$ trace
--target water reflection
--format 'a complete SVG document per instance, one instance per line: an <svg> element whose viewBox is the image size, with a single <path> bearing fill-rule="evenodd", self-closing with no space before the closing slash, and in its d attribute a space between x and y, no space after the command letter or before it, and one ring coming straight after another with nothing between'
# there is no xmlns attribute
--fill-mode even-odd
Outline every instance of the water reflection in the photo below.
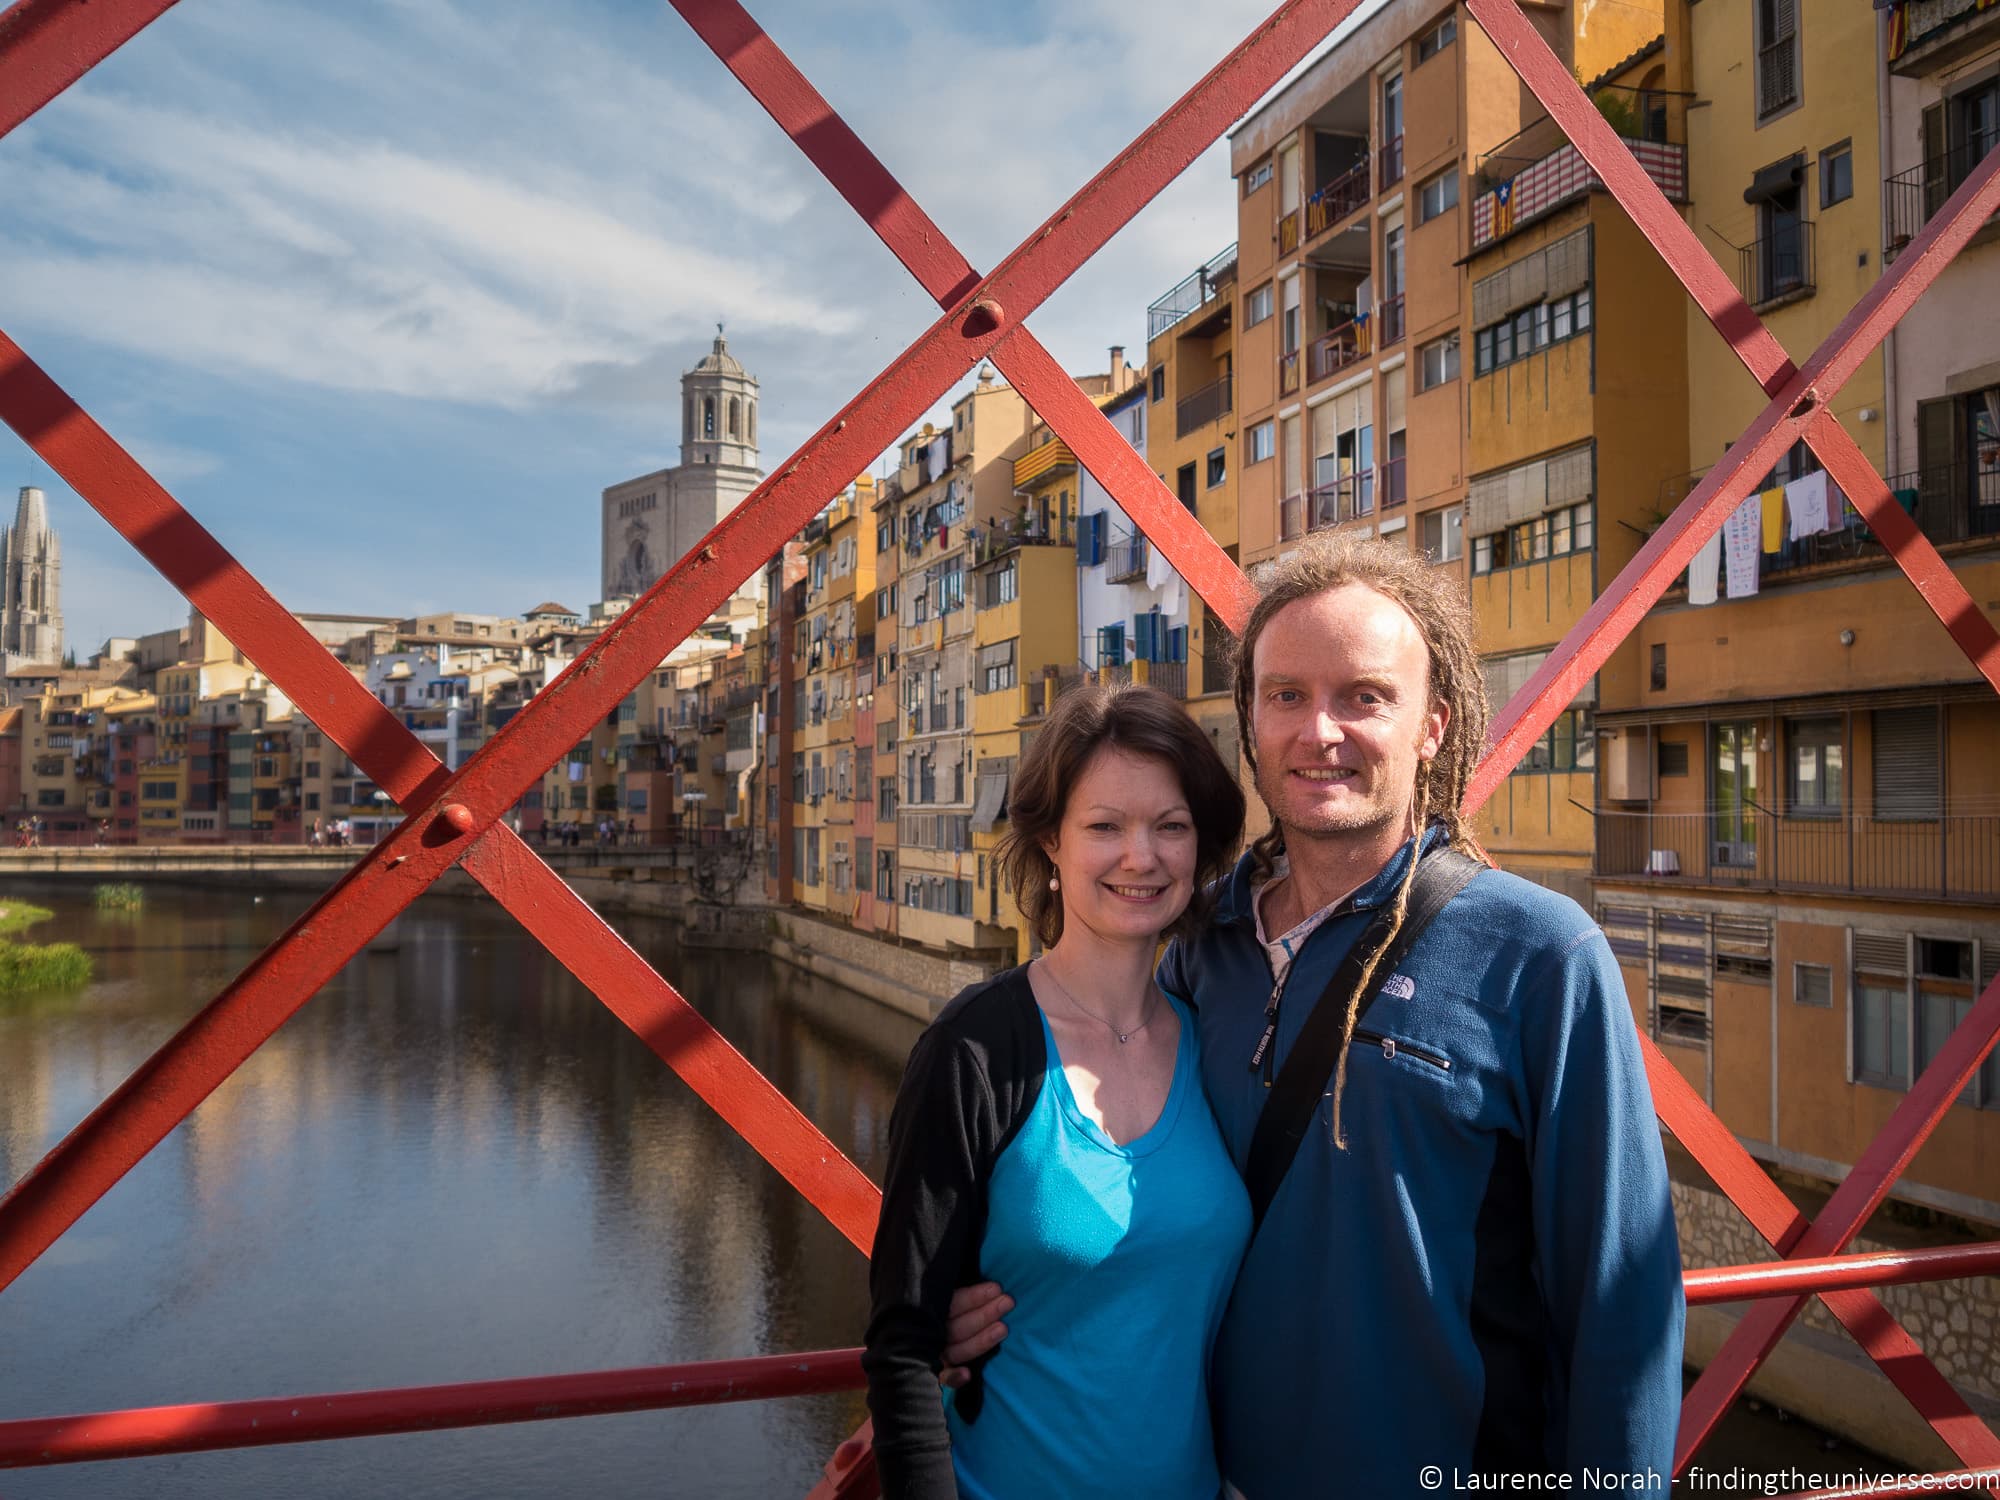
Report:
<svg viewBox="0 0 2000 1500"><path fill-rule="evenodd" d="M363 954L0 1299L0 1412L16 1415L735 1356L858 1343L866 1310L862 1259L589 994L495 907L428 896L405 917L398 951ZM627 1493L802 1494L861 1411L856 1395L713 1409L81 1467L10 1475L4 1493L21 1496ZM0 1175L11 1183L298 913L304 901L153 890L141 916L100 914L66 891L19 892L60 912L36 937L91 947L99 978L65 1001L0 1010ZM842 1148L878 1179L893 1088L916 1023L754 955L677 951L669 927L637 920L620 924L637 947Z"/></svg>

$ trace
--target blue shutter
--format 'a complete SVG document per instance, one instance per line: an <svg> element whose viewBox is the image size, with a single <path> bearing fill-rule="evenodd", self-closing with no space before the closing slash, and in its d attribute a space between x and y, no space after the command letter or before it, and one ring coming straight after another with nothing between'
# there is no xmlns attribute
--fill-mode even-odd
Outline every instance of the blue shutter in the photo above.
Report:
<svg viewBox="0 0 2000 1500"><path fill-rule="evenodd" d="M1134 619L1134 659L1150 662L1155 660L1156 614L1150 611L1137 615Z"/></svg>
<svg viewBox="0 0 2000 1500"><path fill-rule="evenodd" d="M1171 629L1169 633L1169 647L1168 660L1175 663L1186 663L1188 659L1188 626L1179 626Z"/></svg>

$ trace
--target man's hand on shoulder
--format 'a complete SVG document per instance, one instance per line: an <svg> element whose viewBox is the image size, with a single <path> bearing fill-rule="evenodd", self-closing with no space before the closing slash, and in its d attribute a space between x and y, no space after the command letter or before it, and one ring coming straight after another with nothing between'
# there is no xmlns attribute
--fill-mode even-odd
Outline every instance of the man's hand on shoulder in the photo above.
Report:
<svg viewBox="0 0 2000 1500"><path fill-rule="evenodd" d="M996 1282L984 1282L960 1288L952 1297L941 1381L948 1388L960 1388L970 1379L970 1364L998 1347L1008 1331L1002 1319L1016 1305Z"/></svg>

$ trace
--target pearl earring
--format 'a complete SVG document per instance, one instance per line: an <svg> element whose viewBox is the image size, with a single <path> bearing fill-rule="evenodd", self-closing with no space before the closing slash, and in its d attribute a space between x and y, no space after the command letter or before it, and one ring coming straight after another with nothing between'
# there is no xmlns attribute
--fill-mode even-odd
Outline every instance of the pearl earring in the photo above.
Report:
<svg viewBox="0 0 2000 1500"><path fill-rule="evenodd" d="M1053 875L1049 878L1048 885L1048 889L1052 892L1059 891L1060 887L1059 877Z"/></svg>

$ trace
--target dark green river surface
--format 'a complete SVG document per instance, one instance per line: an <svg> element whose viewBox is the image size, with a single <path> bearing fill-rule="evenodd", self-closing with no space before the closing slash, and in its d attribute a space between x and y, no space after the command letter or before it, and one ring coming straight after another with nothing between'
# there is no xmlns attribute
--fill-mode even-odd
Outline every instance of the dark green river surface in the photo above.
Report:
<svg viewBox="0 0 2000 1500"><path fill-rule="evenodd" d="M496 906L427 895L402 919L397 949L360 955L0 1297L0 1418L513 1377L853 1346L867 1310L863 1259L644 1046ZM802 1496L864 1412L858 1392L705 1408L0 1472L0 1498L317 1497ZM0 893L57 909L28 939L77 941L93 954L95 980L73 995L0 998L0 1185L13 1183L304 909L303 896L149 886L140 913L97 912L85 887L9 884ZM759 955L680 949L670 924L620 917L619 929L864 1170L879 1181L892 1094L917 1023ZM1702 1458L1712 1467L1875 1461L1742 1408Z"/></svg>

